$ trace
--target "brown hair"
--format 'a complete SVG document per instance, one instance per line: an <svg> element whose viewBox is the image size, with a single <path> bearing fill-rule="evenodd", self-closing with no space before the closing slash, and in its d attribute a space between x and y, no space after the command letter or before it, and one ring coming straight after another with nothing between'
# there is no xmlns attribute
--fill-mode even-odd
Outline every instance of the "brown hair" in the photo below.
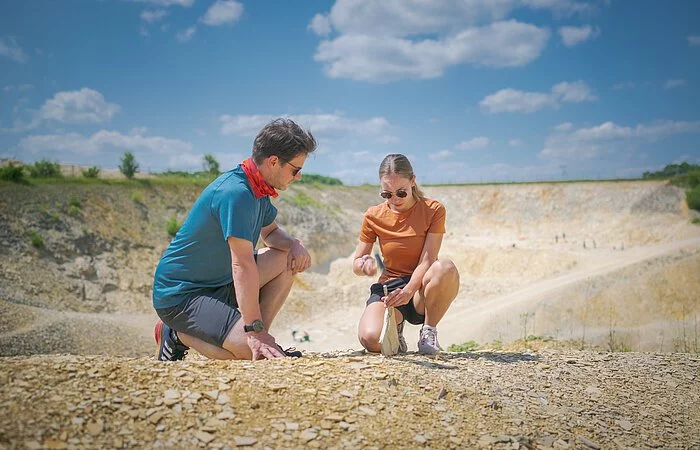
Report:
<svg viewBox="0 0 700 450"><path fill-rule="evenodd" d="M425 197L422 191L415 182L415 175L411 164L407 157L401 154L388 154L382 161L379 167L379 178L381 179L384 175L395 174L408 179L413 179L412 195L415 201L420 201Z"/></svg>
<svg viewBox="0 0 700 450"><path fill-rule="evenodd" d="M277 155L283 162L288 162L300 154L308 154L312 152L316 149L317 145L316 141L311 132L303 129L293 121L287 118L278 118L268 123L258 134L255 139L253 146L252 156L255 162L259 164L266 158L273 155Z"/></svg>

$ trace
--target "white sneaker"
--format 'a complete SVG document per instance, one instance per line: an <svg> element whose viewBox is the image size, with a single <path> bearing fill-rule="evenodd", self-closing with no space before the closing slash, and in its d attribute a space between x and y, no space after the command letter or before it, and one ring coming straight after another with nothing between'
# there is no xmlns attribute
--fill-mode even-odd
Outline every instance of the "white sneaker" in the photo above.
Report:
<svg viewBox="0 0 700 450"><path fill-rule="evenodd" d="M399 336L394 316L394 307L387 307L384 316L384 322L379 341L381 348L381 354L388 356L396 355L399 351L400 344L399 340Z"/></svg>
<svg viewBox="0 0 700 450"><path fill-rule="evenodd" d="M429 328L425 326L421 328L420 334L420 338L418 344L418 350L420 354L429 355L433 355L439 353L441 350L438 341L437 336L437 332L436 328Z"/></svg>
<svg viewBox="0 0 700 450"><path fill-rule="evenodd" d="M401 323L397 325L397 330L399 342L399 346L398 351L400 353L407 353L408 349L406 341L403 335L403 330L405 321L402 321Z"/></svg>

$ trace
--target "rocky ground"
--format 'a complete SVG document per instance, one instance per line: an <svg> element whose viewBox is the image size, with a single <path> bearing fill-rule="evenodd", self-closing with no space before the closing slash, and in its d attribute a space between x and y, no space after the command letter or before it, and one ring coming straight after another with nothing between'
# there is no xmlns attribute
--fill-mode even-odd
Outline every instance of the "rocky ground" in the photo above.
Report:
<svg viewBox="0 0 700 450"><path fill-rule="evenodd" d="M294 235L302 237L318 263L314 270L300 275L272 330L282 345L291 343L291 330L309 330L312 341L295 344L305 352L304 359L251 362L213 362L191 353L185 362L169 364L154 362L152 328L156 318L150 304L152 271L168 240L166 221L183 219L201 186L140 183L107 185L71 184L20 186L0 183L0 412L0 448L292 448L663 448L700 449L700 357L698 351L700 316L700 226L691 223L698 215L685 207L682 190L659 182L628 182L495 186L427 187L426 192L447 205L448 221L441 256L453 259L461 274L460 293L439 328L442 345L478 340L479 351L430 358L413 354L389 358L343 349L357 347L356 328L370 280L351 275L350 261L364 209L378 200L372 187L297 187L280 196L280 222ZM415 349L416 328L407 327L408 349ZM514 346L507 337L524 341ZM601 347L620 353L600 353Z"/></svg>
<svg viewBox="0 0 700 450"><path fill-rule="evenodd" d="M158 363L151 359L61 355L3 358L0 376L0 449L146 448L388 448L606 449L615 448L700 448L700 357L690 355L543 351L454 353L433 358L412 354L390 358L353 352L307 354L304 358L254 362L212 362L196 356L178 363Z"/></svg>

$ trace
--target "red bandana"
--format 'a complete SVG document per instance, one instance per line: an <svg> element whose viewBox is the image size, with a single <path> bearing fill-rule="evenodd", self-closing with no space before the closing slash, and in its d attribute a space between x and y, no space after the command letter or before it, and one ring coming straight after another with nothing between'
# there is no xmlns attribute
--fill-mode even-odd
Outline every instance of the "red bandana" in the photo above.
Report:
<svg viewBox="0 0 700 450"><path fill-rule="evenodd" d="M270 196L276 198L278 195L277 191L265 181L262 175L251 157L245 160L240 164L252 189L256 199L266 196Z"/></svg>

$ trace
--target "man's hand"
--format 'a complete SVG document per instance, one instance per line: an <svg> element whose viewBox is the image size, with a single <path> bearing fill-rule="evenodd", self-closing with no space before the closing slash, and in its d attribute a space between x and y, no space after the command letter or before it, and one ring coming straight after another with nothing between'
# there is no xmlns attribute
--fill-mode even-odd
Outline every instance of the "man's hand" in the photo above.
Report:
<svg viewBox="0 0 700 450"><path fill-rule="evenodd" d="M288 254L287 269L292 271L294 274L302 272L309 268L311 264L311 257L306 249L298 239L294 239Z"/></svg>
<svg viewBox="0 0 700 450"><path fill-rule="evenodd" d="M399 288L393 291L386 296L381 298L387 307L396 307L401 306L406 304L410 301L414 294L407 290Z"/></svg>
<svg viewBox="0 0 700 450"><path fill-rule="evenodd" d="M265 331L257 333L248 333L247 340L248 346L250 347L252 354L252 360L272 359L286 356L276 343L274 337Z"/></svg>

